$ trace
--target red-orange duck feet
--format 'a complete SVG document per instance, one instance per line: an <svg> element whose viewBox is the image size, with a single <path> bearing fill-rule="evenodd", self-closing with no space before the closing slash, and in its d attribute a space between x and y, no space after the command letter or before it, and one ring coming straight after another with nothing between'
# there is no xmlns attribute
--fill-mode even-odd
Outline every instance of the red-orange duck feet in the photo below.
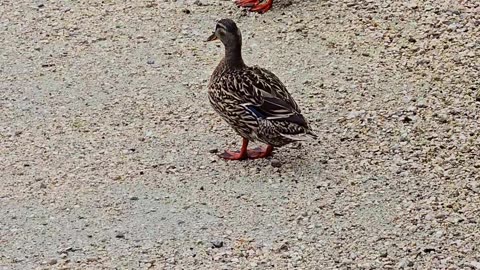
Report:
<svg viewBox="0 0 480 270"><path fill-rule="evenodd" d="M235 2L238 6L242 7L246 7L250 9L248 10L252 12L264 13L271 9L271 8L273 4L273 0L264 0L264 2L266 2L261 4L262 0L236 0Z"/></svg>
<svg viewBox="0 0 480 270"><path fill-rule="evenodd" d="M273 150L273 147L269 145L264 149L259 147L254 149L247 149L248 143L250 142L246 139L243 139L243 141L242 146L240 151L235 151L225 150L224 153L218 155L220 157L227 160L235 160L254 159L263 158L267 157L271 155Z"/></svg>

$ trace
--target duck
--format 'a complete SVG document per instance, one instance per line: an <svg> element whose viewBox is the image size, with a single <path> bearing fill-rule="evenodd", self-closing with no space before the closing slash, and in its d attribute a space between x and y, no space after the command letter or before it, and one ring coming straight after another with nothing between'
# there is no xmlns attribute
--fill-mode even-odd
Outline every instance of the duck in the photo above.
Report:
<svg viewBox="0 0 480 270"><path fill-rule="evenodd" d="M285 86L275 74L268 70L255 65L247 66L242 57L242 37L241 32L234 21L230 19L221 19L216 24L215 30L205 42L220 40L224 44L225 54L211 75L207 88L209 101L215 112L233 128L236 133L242 137L242 145L239 151L226 150L218 156L227 160L238 160L264 158L272 154L274 147L280 147L293 142L301 141L317 137L311 128L305 117L301 114L301 110ZM251 149L247 148L250 141L258 141L267 145L266 147Z"/></svg>
<svg viewBox="0 0 480 270"><path fill-rule="evenodd" d="M237 6L242 7L248 8L249 11L253 12L257 12L262 14L270 10L273 4L273 0L264 0L265 3L262 3L262 0L236 0L235 2Z"/></svg>

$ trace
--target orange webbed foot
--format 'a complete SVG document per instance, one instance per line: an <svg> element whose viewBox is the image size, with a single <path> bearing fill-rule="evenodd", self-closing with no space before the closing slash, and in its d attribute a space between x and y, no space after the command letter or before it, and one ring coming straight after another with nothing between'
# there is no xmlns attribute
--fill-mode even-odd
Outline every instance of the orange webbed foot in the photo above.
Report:
<svg viewBox="0 0 480 270"><path fill-rule="evenodd" d="M265 148L260 148L260 147L253 149L247 150L247 155L249 159L254 159L263 158L267 157L271 155L273 150L273 147L269 145Z"/></svg>
<svg viewBox="0 0 480 270"><path fill-rule="evenodd" d="M260 0L236 0L235 3L237 6L244 7L252 7L257 6L260 2Z"/></svg>
<svg viewBox="0 0 480 270"><path fill-rule="evenodd" d="M247 158L247 156L245 152L243 153L240 151L234 151L226 150L223 152L225 153L219 154L219 158L220 157L227 160L242 160Z"/></svg>
<svg viewBox="0 0 480 270"><path fill-rule="evenodd" d="M273 2L273 0L263 0L266 2L262 4L259 4L263 1L259 0L237 0L234 2L238 5L237 6L249 8L249 11L253 12L264 13L271 9Z"/></svg>
<svg viewBox="0 0 480 270"><path fill-rule="evenodd" d="M274 0L267 0L267 2L263 4L258 4L251 8L250 11L254 12L258 12L262 14L266 12L271 9L273 1Z"/></svg>

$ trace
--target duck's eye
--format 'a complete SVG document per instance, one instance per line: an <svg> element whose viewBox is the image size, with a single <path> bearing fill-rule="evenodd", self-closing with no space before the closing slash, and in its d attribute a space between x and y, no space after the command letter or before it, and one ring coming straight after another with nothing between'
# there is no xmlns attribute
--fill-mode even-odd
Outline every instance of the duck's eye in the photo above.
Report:
<svg viewBox="0 0 480 270"><path fill-rule="evenodd" d="M226 31L224 28L220 27L216 29L216 33L221 34L219 35L223 35L227 32Z"/></svg>

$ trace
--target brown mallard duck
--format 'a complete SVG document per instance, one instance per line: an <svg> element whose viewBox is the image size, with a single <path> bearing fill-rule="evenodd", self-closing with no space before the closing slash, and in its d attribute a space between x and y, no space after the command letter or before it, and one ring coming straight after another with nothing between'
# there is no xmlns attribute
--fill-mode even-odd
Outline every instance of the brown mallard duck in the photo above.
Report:
<svg viewBox="0 0 480 270"><path fill-rule="evenodd" d="M268 70L255 66L248 66L244 63L241 52L242 42L241 33L234 21L227 19L221 19L217 24L214 32L206 41L220 40L225 45L225 55L212 74L208 86L209 100L214 109L243 139L243 144L240 151L226 151L220 156L226 159L234 160L262 158L270 155L275 147L279 147L292 142L304 140L310 137L317 137L312 131L307 121L302 114L299 107L278 77ZM249 141L259 141L268 145L264 150L259 148L248 150L247 148Z"/></svg>
<svg viewBox="0 0 480 270"><path fill-rule="evenodd" d="M273 0L263 0L265 1L259 0L236 0L235 3L239 6L248 8L249 11L253 12L264 13L271 9L271 8L273 4Z"/></svg>

